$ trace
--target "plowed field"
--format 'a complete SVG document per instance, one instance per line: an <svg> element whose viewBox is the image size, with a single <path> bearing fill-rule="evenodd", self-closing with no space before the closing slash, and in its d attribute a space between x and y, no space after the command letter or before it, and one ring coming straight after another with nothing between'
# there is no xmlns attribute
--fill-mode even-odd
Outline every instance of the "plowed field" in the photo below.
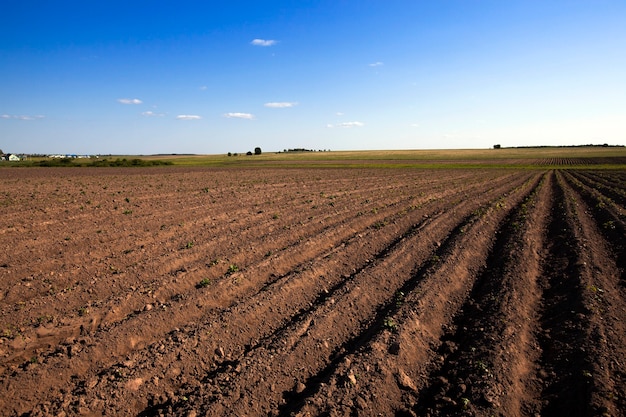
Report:
<svg viewBox="0 0 626 417"><path fill-rule="evenodd" d="M0 178L0 415L256 416L329 415L624 416L626 412L626 170L527 169L281 168L165 168L107 169L100 168L4 169Z"/></svg>

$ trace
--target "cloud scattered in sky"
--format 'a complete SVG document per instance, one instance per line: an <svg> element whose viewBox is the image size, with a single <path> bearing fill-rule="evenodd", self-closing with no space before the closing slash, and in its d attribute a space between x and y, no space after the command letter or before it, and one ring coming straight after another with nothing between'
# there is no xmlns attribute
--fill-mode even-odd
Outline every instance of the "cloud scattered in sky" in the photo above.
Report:
<svg viewBox="0 0 626 417"><path fill-rule="evenodd" d="M288 108L296 106L299 103L295 102L269 102L264 104L265 107L272 108Z"/></svg>
<svg viewBox="0 0 626 417"><path fill-rule="evenodd" d="M266 47L275 45L278 42L275 40L255 39L251 41L251 44L255 46L259 46Z"/></svg>
<svg viewBox="0 0 626 417"><path fill-rule="evenodd" d="M382 62L378 61L373 63L367 64L371 67L377 67L382 66L385 64Z"/></svg>
<svg viewBox="0 0 626 417"><path fill-rule="evenodd" d="M180 115L176 116L176 119L181 120L200 120L201 118L201 116L197 115Z"/></svg>
<svg viewBox="0 0 626 417"><path fill-rule="evenodd" d="M353 121L351 122L345 122L337 124L327 124L328 129L329 128L336 128L334 127L343 128L347 128L360 127L364 126L364 123L357 121Z"/></svg>
<svg viewBox="0 0 626 417"><path fill-rule="evenodd" d="M224 117L231 118L249 119L248 120L254 119L254 115L249 113L234 112L224 113Z"/></svg>
<svg viewBox="0 0 626 417"><path fill-rule="evenodd" d="M143 116L150 117L162 117L166 115L163 113L157 113L150 111L146 111L141 113Z"/></svg>
<svg viewBox="0 0 626 417"><path fill-rule="evenodd" d="M126 98L120 98L122 99L118 99L117 101L122 104L141 104L143 103L142 100L136 98L132 99Z"/></svg>
<svg viewBox="0 0 626 417"><path fill-rule="evenodd" d="M25 121L42 119L46 116L40 115L31 116L29 115L14 115L2 114L1 116L0 114L0 119L12 119L25 120Z"/></svg>

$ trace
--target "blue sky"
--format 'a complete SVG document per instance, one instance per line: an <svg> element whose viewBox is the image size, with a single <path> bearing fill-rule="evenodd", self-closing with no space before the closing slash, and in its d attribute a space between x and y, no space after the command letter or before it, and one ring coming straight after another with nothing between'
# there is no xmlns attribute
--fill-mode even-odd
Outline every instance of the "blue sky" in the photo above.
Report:
<svg viewBox="0 0 626 417"><path fill-rule="evenodd" d="M205 153L245 152L258 146L267 152L299 147L331 150L486 148L493 146L570 145L593 143L626 144L626 3L622 0L555 1L513 0L418 0L250 1L209 2L191 1L9 1L3 5L0 19L0 148L6 152L112 154Z"/></svg>

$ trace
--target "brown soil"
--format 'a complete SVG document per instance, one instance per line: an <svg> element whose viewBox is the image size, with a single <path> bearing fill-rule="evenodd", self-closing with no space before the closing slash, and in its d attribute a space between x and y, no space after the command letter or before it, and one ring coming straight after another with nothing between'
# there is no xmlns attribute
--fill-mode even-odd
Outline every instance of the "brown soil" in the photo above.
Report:
<svg viewBox="0 0 626 417"><path fill-rule="evenodd" d="M4 169L0 174L0 416L126 415L130 416L261 415L533 416L537 415L626 416L626 176L624 171L457 169L223 169L169 167L125 169Z"/></svg>

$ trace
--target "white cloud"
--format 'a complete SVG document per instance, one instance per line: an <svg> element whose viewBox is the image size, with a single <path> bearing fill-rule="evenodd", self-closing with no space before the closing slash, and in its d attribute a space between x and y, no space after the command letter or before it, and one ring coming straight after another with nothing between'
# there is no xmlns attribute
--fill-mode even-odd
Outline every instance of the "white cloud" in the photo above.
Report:
<svg viewBox="0 0 626 417"><path fill-rule="evenodd" d="M251 41L251 44L255 46L264 46L262 47L272 46L276 44L278 42L275 40L269 40L259 39L255 39Z"/></svg>
<svg viewBox="0 0 626 417"><path fill-rule="evenodd" d="M378 62L368 64L368 66L372 67L376 67L383 66L384 64L383 62L377 61Z"/></svg>
<svg viewBox="0 0 626 417"><path fill-rule="evenodd" d="M254 119L254 115L249 113L231 112L223 114L225 115L223 116L229 118L234 118L247 119L249 120Z"/></svg>
<svg viewBox="0 0 626 417"><path fill-rule="evenodd" d="M135 98L134 99L124 98L120 98L122 99L118 99L117 101L122 104L141 104L144 103L140 100Z"/></svg>
<svg viewBox="0 0 626 417"><path fill-rule="evenodd" d="M0 117L2 119L15 119L27 121L36 120L45 118L45 116L41 115L37 115L33 116L29 115L16 115L2 114Z"/></svg>
<svg viewBox="0 0 626 417"><path fill-rule="evenodd" d="M409 126L414 127L418 127L421 126L417 123L413 123Z"/></svg>
<svg viewBox="0 0 626 417"><path fill-rule="evenodd" d="M179 115L175 117L179 120L200 120L201 118L201 116L195 115Z"/></svg>
<svg viewBox="0 0 626 417"><path fill-rule="evenodd" d="M264 104L265 107L272 108L288 108L296 106L299 103L295 102L269 102Z"/></svg>
<svg viewBox="0 0 626 417"><path fill-rule="evenodd" d="M354 121L350 122L345 122L333 125L334 124L327 124L327 127L330 128L338 127L339 128L347 128L360 127L364 126L364 123L357 121Z"/></svg>
<svg viewBox="0 0 626 417"><path fill-rule="evenodd" d="M157 113L150 111L140 113L144 116L149 117L162 117L166 115L163 113Z"/></svg>
<svg viewBox="0 0 626 417"><path fill-rule="evenodd" d="M199 89L202 91L206 91L208 88L208 87L203 85L203 87L202 85Z"/></svg>
<svg viewBox="0 0 626 417"><path fill-rule="evenodd" d="M345 114L342 112L337 112L336 115L338 116L342 116Z"/></svg>

